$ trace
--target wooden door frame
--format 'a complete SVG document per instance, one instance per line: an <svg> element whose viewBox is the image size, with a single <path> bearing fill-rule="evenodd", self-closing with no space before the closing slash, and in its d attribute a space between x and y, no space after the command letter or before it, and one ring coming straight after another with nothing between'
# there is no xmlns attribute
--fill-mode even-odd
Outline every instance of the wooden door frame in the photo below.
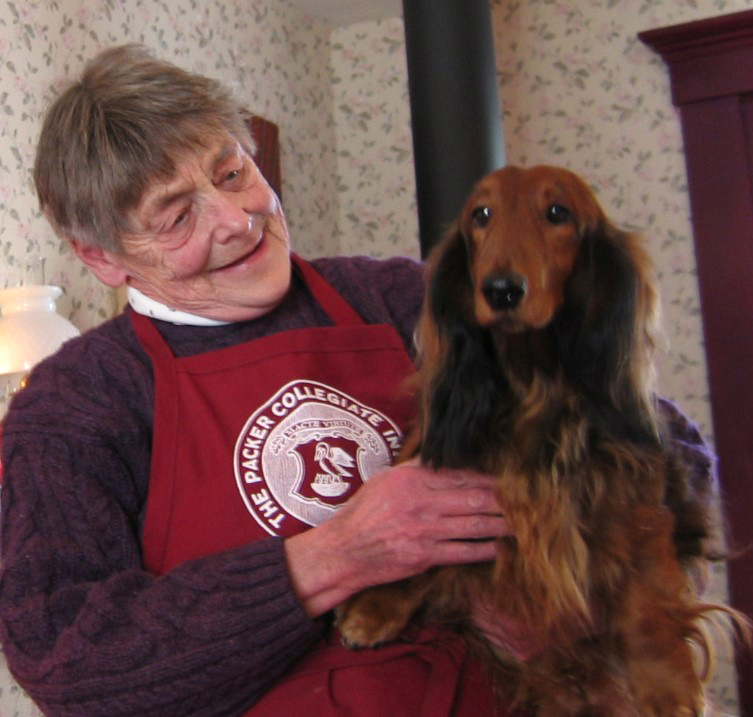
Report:
<svg viewBox="0 0 753 717"><path fill-rule="evenodd" d="M639 33L640 40L660 54L669 68L673 102L679 109L683 131L708 370L714 436L724 508L732 547L741 551L729 561L730 601L735 607L753 617L753 482L753 10ZM739 653L738 670L741 717L753 717L753 664L750 653Z"/></svg>

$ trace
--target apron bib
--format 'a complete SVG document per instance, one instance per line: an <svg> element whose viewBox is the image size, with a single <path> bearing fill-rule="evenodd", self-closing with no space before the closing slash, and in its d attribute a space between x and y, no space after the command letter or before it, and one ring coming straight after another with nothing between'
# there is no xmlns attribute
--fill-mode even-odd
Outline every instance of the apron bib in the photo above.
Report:
<svg viewBox="0 0 753 717"><path fill-rule="evenodd" d="M348 303L306 262L293 254L294 267L334 326L285 331L239 345L177 359L150 319L134 312L130 313L138 339L151 358L155 377L154 435L147 507L142 542L145 567L154 574L163 574L181 562L236 547L270 536L290 537L329 518L375 472L393 461L414 413L412 398L400 388L415 369L399 335L390 325L366 325ZM344 649L335 634L306 656L246 714L254 717L315 714L319 717L352 715L360 717L431 717L494 714L491 689L485 685L475 662L466 659L466 647L459 637L427 629L414 642L355 652Z"/></svg>

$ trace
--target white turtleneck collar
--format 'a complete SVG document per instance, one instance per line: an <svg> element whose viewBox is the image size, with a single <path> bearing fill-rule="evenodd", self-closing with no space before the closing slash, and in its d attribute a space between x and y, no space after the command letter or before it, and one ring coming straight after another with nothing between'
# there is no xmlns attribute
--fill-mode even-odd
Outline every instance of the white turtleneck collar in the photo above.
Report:
<svg viewBox="0 0 753 717"><path fill-rule="evenodd" d="M147 296L133 287L127 286L127 298L130 305L137 313L156 319L170 322L174 324L181 324L199 326L216 326L225 325L232 322L213 319L175 309Z"/></svg>

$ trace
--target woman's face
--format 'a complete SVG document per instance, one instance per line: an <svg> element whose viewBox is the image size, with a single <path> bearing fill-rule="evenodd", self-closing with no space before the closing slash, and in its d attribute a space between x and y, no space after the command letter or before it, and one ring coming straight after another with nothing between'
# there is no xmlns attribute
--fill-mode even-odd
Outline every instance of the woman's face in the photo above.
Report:
<svg viewBox="0 0 753 717"><path fill-rule="evenodd" d="M215 319L235 321L255 318L275 308L287 291L290 280L289 235L279 200L250 157L233 137L225 135L178 164L174 178L149 185L130 219L135 231L122 237L123 253L108 254L108 260L121 269L128 284L168 306Z"/></svg>

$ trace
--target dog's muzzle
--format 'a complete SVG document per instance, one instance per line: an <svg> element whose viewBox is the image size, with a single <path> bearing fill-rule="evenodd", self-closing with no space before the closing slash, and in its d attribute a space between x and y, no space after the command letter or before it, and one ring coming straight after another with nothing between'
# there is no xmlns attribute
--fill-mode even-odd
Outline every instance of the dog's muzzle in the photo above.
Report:
<svg viewBox="0 0 753 717"><path fill-rule="evenodd" d="M502 311L515 309L526 294L526 280L519 275L508 273L493 274L485 278L482 285L482 292L490 308L496 311Z"/></svg>

